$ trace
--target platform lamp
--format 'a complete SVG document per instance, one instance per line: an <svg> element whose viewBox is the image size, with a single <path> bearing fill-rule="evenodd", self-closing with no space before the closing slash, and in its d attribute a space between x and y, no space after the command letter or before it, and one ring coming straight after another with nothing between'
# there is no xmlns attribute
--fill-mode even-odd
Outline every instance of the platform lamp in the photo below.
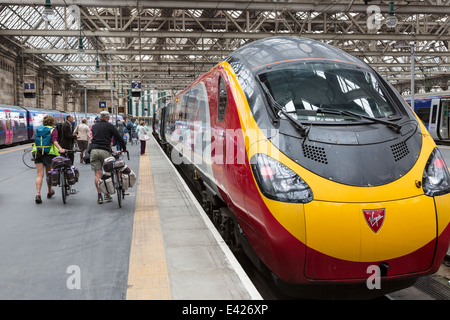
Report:
<svg viewBox="0 0 450 320"><path fill-rule="evenodd" d="M95 72L96 74L100 74L101 71L99 61L98 46L97 39L96 42L96 61Z"/></svg>
<svg viewBox="0 0 450 320"><path fill-rule="evenodd" d="M385 22L387 27L392 28L396 27L398 20L396 16L395 17L394 7L394 3L395 2L391 1L389 3L389 16L386 20Z"/></svg>
<svg viewBox="0 0 450 320"><path fill-rule="evenodd" d="M81 25L80 27L80 33L79 40L79 44L78 48L77 53L82 59L85 53L83 42L82 36L81 33Z"/></svg>
<svg viewBox="0 0 450 320"><path fill-rule="evenodd" d="M100 74L101 72L99 61L98 54L97 52L96 64L95 71L96 74Z"/></svg>
<svg viewBox="0 0 450 320"><path fill-rule="evenodd" d="M55 13L52 7L51 2L50 0L46 0L45 2L44 9L42 14L42 18L46 21L48 22L52 22L55 16Z"/></svg>

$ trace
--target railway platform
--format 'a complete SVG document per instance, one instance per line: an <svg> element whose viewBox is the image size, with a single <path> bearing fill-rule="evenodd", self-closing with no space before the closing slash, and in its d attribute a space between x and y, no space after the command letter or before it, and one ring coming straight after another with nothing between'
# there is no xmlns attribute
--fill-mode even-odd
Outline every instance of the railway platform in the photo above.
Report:
<svg viewBox="0 0 450 320"><path fill-rule="evenodd" d="M139 176L135 187L129 189L120 209L115 194L112 201L97 205L93 172L88 165L79 163L79 154L75 154L75 164L80 170L79 182L74 185L77 193L69 196L65 205L62 201L61 190L54 186L56 194L47 200L45 184L42 189L43 203L38 204L34 202L36 170L27 168L21 161L22 151L31 145L24 145L0 150L0 257L0 300L42 300L142 300L241 300L262 299L260 295L239 265L173 166L152 138L147 145L147 155L139 156L139 145L129 146L130 161L124 160Z"/></svg>

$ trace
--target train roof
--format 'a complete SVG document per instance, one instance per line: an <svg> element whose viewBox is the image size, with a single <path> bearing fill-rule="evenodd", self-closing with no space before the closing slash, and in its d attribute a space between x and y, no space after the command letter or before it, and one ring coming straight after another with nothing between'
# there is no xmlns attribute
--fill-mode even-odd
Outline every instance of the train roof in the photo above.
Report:
<svg viewBox="0 0 450 320"><path fill-rule="evenodd" d="M415 93L414 95L415 100L418 99L423 99L442 98L446 98L446 99L450 98L450 90L446 90L446 91L435 92L419 93ZM405 100L410 101L411 99L411 95L407 94L409 95L405 95L404 98Z"/></svg>
<svg viewBox="0 0 450 320"><path fill-rule="evenodd" d="M306 60L318 60L341 61L359 65L363 67L369 68L371 67L358 58L339 49L319 41L301 37L285 36L287 37L270 37L252 42L238 49L226 58L227 62L233 58L245 59L250 69L253 70L263 66L285 61Z"/></svg>

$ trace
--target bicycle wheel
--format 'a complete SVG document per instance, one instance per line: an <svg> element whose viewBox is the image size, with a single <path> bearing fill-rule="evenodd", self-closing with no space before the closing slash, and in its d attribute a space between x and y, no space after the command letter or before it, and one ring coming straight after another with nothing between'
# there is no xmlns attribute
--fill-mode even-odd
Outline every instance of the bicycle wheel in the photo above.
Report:
<svg viewBox="0 0 450 320"><path fill-rule="evenodd" d="M23 154L22 156L22 160L24 164L28 167L35 170L36 166L34 162L34 159L31 153L31 150L33 149L25 149Z"/></svg>
<svg viewBox="0 0 450 320"><path fill-rule="evenodd" d="M66 190L66 181L65 172L63 168L61 171L60 169L60 183L62 194L62 199L64 204L66 204L66 195L67 197Z"/></svg>
<svg viewBox="0 0 450 320"><path fill-rule="evenodd" d="M121 183L119 179L118 173L115 169L114 174L114 182L117 193L117 197L120 209L122 206L122 187Z"/></svg>

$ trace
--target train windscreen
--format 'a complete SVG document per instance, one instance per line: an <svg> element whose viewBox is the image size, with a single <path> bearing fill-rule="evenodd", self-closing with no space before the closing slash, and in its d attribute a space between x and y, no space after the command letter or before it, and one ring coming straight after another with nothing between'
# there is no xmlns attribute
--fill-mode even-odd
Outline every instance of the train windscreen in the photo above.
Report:
<svg viewBox="0 0 450 320"><path fill-rule="evenodd" d="M287 113L298 120L307 121L351 121L356 119L344 113L346 112L376 118L390 118L397 114L396 110L388 98L375 74L367 69L343 63L314 62L310 63L282 64L258 74L259 79L269 91L276 103ZM320 110L326 110L329 112L316 112Z"/></svg>

